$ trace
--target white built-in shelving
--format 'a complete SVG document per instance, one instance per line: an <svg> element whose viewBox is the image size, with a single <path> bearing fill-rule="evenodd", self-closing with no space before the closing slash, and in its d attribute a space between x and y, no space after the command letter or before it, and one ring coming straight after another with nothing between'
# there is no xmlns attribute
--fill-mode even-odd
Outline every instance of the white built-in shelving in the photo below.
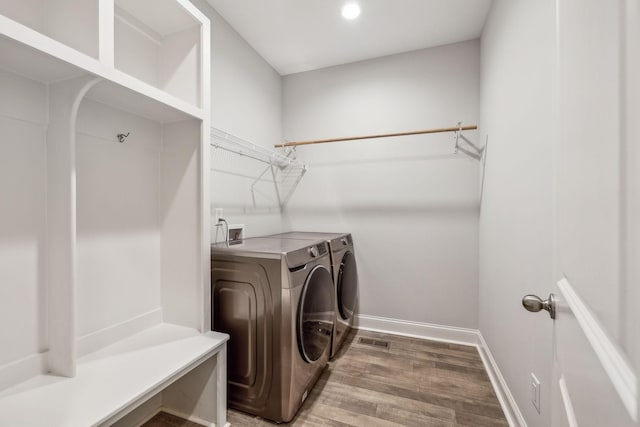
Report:
<svg viewBox="0 0 640 427"><path fill-rule="evenodd" d="M182 0L117 0L84 1L80 0L27 0L23 2L1 2L0 7L0 50L3 54L0 63L1 68L43 83L54 83L85 75L101 77L114 87L122 87L144 98L152 112L159 104L174 109L176 114L167 118L159 116L159 120L175 121L187 116L204 120L208 93L207 72L203 66L209 55L209 30L202 27L204 17L190 2ZM190 26L174 34L167 34L163 37L153 31L151 25L159 28L162 19L169 22L165 28L182 28L186 15L191 17ZM145 25L142 17L138 19L124 8L139 12L145 5L148 12L158 11L152 24ZM159 44L140 56L141 39L149 41L149 37L156 37ZM121 103L118 95L105 90L103 102ZM87 24L80 25L75 21L83 21ZM150 36L143 31L156 34ZM136 7L128 7L129 2ZM122 20L125 15L129 21Z"/></svg>
<svg viewBox="0 0 640 427"><path fill-rule="evenodd" d="M0 3L0 87L5 84L14 101L0 100L0 124L4 137L0 150L2 159L34 157L41 166L32 180L17 167L0 171L0 189L11 191L12 202L0 207L0 222L16 222L13 235L0 226L0 252L14 248L17 262L0 272L0 280L17 290L0 303L0 312L33 312L34 321L11 328L24 328L24 340L7 328L0 335L9 347L17 339L15 356L0 356L0 424L13 425L14 407L33 416L33 425L93 425L114 422L125 416L140 419L162 406L204 422L225 425L225 415L226 335L210 333L209 244L209 204L208 185L210 101L209 82L210 29L208 19L187 0L27 0ZM120 376L123 380L104 389L109 379ZM81 399L86 411L78 409L74 399ZM35 272L20 267L34 263ZM43 401L55 402L55 408L43 405Z"/></svg>

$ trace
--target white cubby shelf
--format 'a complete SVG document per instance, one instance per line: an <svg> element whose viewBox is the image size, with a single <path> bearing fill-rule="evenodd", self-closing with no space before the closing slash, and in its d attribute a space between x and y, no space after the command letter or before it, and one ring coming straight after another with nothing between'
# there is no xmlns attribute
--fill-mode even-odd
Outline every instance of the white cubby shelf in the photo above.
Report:
<svg viewBox="0 0 640 427"><path fill-rule="evenodd" d="M199 21L182 6L173 0L156 0L150 8L147 0L116 0L115 4L114 41L115 67L196 107L200 106L201 69L200 54L202 42Z"/></svg>
<svg viewBox="0 0 640 427"><path fill-rule="evenodd" d="M186 116L199 119L209 118L209 72L203 65L209 63L210 35L209 20L187 0L103 0L96 1L74 0L27 0L23 2L0 2L0 68L48 84L88 75L102 78L114 86L135 94L146 101L151 111L157 102L174 111L173 115L162 114L157 118L162 121L179 121ZM138 20L129 10L140 15L144 7L150 12L156 11L152 20L142 15ZM123 104L116 95L104 96L103 101ZM138 101L140 112L147 106L143 101ZM49 19L42 18L51 10L55 10ZM156 38L152 43L149 37Z"/></svg>
<svg viewBox="0 0 640 427"><path fill-rule="evenodd" d="M0 339L13 349L0 355L0 425L56 426L133 425L163 408L206 425L226 425L226 335L211 332L209 201L209 172L210 72L210 26L208 19L187 0L28 0L0 3L0 86L7 89L0 103L0 123L5 137L0 145L0 188L11 200L0 208L0 223L12 224L12 228L0 228L0 254L14 253L14 263L0 271L0 280L14 290L0 302L0 321L16 316L22 323L20 334L10 328L0 329ZM23 162L33 158L33 167Z"/></svg>

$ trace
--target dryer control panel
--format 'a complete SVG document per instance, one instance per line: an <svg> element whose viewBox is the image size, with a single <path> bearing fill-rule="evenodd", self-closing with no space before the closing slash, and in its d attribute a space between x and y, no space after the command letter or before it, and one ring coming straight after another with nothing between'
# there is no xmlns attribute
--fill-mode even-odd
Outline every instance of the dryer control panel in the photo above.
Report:
<svg viewBox="0 0 640 427"><path fill-rule="evenodd" d="M286 257L288 266L290 269L307 264L310 260L316 260L321 257L328 255L328 251L329 252L327 243L323 241L324 242L318 242L301 249L288 253Z"/></svg>
<svg viewBox="0 0 640 427"><path fill-rule="evenodd" d="M347 247L353 245L353 240L351 234L345 234L344 236L338 237L331 240L330 245L333 251L338 251L342 250Z"/></svg>

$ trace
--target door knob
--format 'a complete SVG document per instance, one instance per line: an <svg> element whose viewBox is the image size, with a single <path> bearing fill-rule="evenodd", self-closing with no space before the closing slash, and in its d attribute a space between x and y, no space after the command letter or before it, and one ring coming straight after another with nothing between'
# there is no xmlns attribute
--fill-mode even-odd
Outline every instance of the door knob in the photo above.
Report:
<svg viewBox="0 0 640 427"><path fill-rule="evenodd" d="M555 320L556 314L555 294L551 293L547 299L543 300L539 297L535 295L525 295L522 300L522 304L527 311L534 312L538 312L544 309L544 310L548 311L551 318Z"/></svg>

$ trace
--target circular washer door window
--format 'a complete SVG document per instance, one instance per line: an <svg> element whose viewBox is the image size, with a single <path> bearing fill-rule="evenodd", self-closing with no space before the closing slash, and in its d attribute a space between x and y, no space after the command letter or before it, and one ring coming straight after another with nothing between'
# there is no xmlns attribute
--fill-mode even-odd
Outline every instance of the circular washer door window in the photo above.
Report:
<svg viewBox="0 0 640 427"><path fill-rule="evenodd" d="M311 363L316 361L320 358L330 345L335 313L333 305L333 284L330 272L324 266L316 266L309 274L306 279L303 288L298 308L297 325L298 346L304 360Z"/></svg>
<svg viewBox="0 0 640 427"><path fill-rule="evenodd" d="M354 253L347 251L342 259L337 279L337 299L338 310L342 319L349 320L354 314L358 294L357 290L358 284L356 263Z"/></svg>

